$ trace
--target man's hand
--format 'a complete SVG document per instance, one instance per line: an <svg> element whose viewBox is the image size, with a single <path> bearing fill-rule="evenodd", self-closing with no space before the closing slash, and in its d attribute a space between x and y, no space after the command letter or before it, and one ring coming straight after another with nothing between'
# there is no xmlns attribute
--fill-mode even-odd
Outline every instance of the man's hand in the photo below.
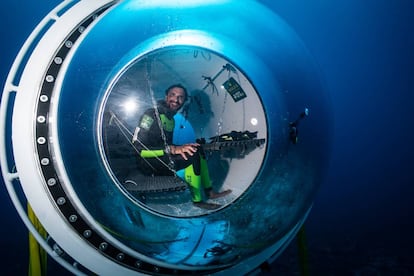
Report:
<svg viewBox="0 0 414 276"><path fill-rule="evenodd" d="M172 154L180 154L183 158L184 160L188 160L188 155L193 156L196 151L197 153L198 147L201 145L197 143L190 143L188 144L181 145L179 146L175 146L171 145L170 148L171 155Z"/></svg>

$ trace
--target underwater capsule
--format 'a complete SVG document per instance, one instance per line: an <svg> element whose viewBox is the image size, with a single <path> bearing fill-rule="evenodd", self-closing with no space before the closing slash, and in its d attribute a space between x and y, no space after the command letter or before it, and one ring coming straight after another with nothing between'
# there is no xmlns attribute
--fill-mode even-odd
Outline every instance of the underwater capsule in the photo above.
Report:
<svg viewBox="0 0 414 276"><path fill-rule="evenodd" d="M19 183L43 226L64 252L95 274L207 274L247 273L280 254L294 236L306 218L324 171L329 141L328 121L312 125L312 131L301 131L301 141L306 141L306 147L292 147L287 135L294 129L296 138L299 119L289 126L283 118L307 106L316 118L329 118L329 106L314 63L298 37L277 15L256 1L207 0L203 1L134 1L85 0L74 3L65 2L50 13L27 41L11 70L4 89L1 108L2 148L1 169L11 196ZM199 194L206 202L221 206L213 211L192 206L193 190L183 179L180 171L171 170L171 175L143 175L137 165L138 155L133 140L139 120L148 108L155 108L158 99L165 99L165 89L175 83L183 83L191 97L184 114L178 111L173 118L148 118L141 128L162 122L174 134L173 144L178 146L202 138L216 137L203 145L209 176L195 172L193 176L213 185ZM130 98L136 99L133 115L119 108ZM226 190L232 191L221 198L208 197L210 188L215 191ZM67 268L77 275L77 269L55 256ZM19 66L25 69L15 83ZM159 155L171 154L166 146ZM17 210L22 204L12 196ZM161 132L158 138L168 141ZM306 107L303 118L310 113ZM204 89L207 79L210 88ZM27 223L31 232L37 232ZM268 45L278 45L277 50Z"/></svg>

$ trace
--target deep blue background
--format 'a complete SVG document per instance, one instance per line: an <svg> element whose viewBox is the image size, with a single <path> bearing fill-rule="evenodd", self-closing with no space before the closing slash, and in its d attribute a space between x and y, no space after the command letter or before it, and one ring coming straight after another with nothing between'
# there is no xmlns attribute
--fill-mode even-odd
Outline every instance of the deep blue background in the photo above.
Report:
<svg viewBox="0 0 414 276"><path fill-rule="evenodd" d="M372 275L403 275L413 271L414 255L412 251L414 245L413 205L414 189L414 123L412 111L414 104L414 19L412 15L414 2L407 0L357 0L339 1L317 0L312 1L300 0L280 1L262 0L291 25L303 40L319 65L331 95L335 121L331 164L316 200L314 208L306 224L308 247L311 270L317 275L353 275L357 272ZM61 1L53 0L34 1L20 0L6 0L0 12L1 27L0 62L0 83L3 85L9 69L22 44L38 22ZM26 275L27 261L27 232L11 203L5 188L0 186L1 219L2 225L0 232L2 275ZM276 263L271 271L286 275L295 275L297 268L296 247L294 242Z"/></svg>

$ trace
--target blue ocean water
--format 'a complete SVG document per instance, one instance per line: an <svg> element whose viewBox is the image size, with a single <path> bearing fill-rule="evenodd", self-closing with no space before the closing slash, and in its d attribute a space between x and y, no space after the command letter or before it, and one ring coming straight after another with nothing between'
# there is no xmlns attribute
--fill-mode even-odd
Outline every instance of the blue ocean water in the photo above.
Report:
<svg viewBox="0 0 414 276"><path fill-rule="evenodd" d="M307 237L310 270L316 275L407 275L414 270L413 237L414 225L412 221L414 214L412 204L414 173L412 162L414 158L412 106L414 97L414 36L414 20L410 17L414 4L408 0L387 1L383 0L349 1L276 1L261 1L283 18L300 36L320 66L327 87L331 95L334 121L334 134L330 169L315 201L315 205L305 226ZM3 84L15 56L26 38L34 27L59 1L51 0L39 2L18 0L12 1L5 1L0 12L2 24L1 33L1 83ZM27 232L11 204L3 185L0 192L3 224L0 234L2 272L6 275L19 275L27 273ZM293 242L286 252L270 267L271 271L263 274L279 273L283 275L298 275L297 250Z"/></svg>

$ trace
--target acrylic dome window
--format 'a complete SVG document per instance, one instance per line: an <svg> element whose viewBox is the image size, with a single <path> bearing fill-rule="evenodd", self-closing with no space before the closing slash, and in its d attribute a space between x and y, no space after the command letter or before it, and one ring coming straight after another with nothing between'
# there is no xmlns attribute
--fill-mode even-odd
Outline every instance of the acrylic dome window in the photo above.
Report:
<svg viewBox="0 0 414 276"><path fill-rule="evenodd" d="M183 106L174 117L175 123L173 134L173 144L178 145L199 142L205 154L213 190L218 191L230 189L231 193L218 199L210 199L204 194L205 201L221 205L220 210L243 195L254 182L260 170L266 151L267 124L261 100L253 85L236 64L209 50L203 48L186 46L171 46L133 58L116 76L107 90L101 108L101 153L109 173L120 190L131 200L142 207L154 212L168 216L185 217L203 215L211 211L194 206L188 184L184 180L184 170L172 171L170 175L148 174L141 165L139 153L136 146L137 142L145 148L145 144L137 138L138 123L146 110L156 107L158 101L164 99L166 89L173 84L180 84L187 88L188 97Z"/></svg>

